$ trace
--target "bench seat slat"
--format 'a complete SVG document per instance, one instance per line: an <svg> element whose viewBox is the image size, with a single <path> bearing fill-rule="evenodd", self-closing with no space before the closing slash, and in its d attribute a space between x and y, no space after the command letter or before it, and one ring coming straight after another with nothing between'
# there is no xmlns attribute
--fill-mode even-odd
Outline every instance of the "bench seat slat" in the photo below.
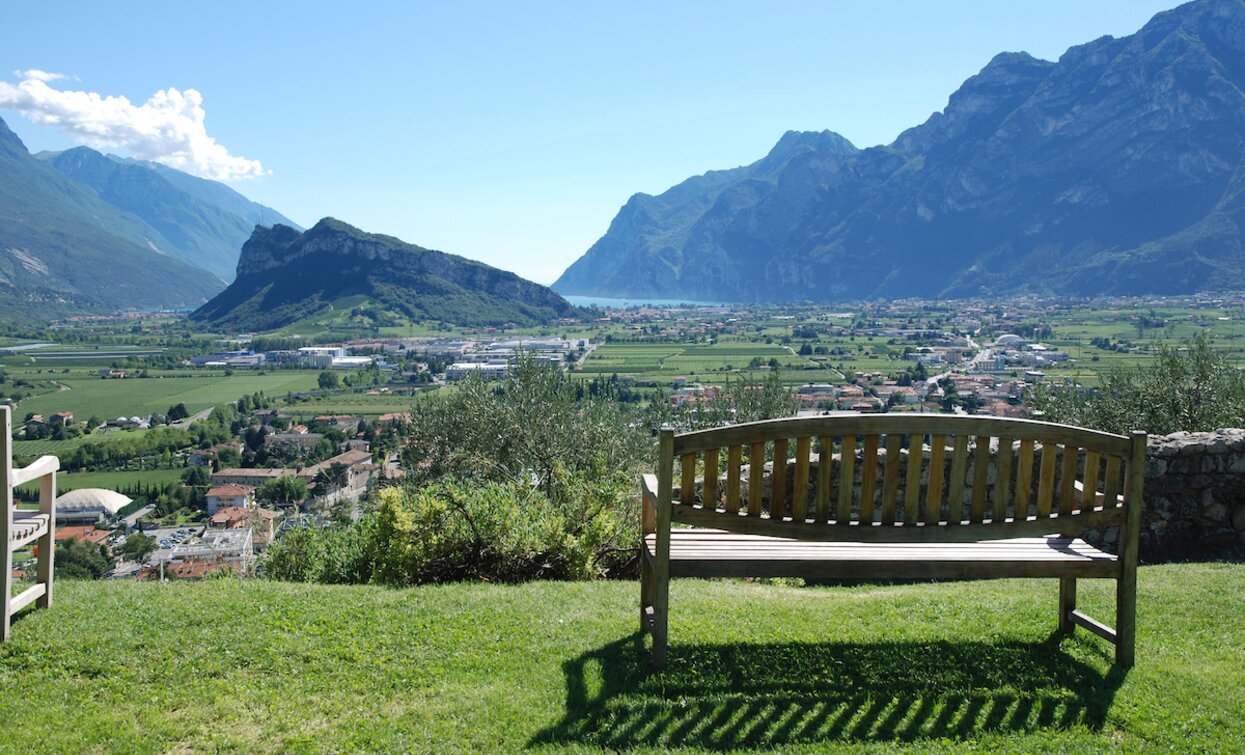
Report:
<svg viewBox="0 0 1245 755"><path fill-rule="evenodd" d="M1036 576L1114 576L1118 571L1118 558L1078 539L1054 536L970 543L893 544L805 541L742 535L721 530L671 530L671 576L780 576L898 578L978 578ZM656 535L648 535L645 542L648 553L654 552Z"/></svg>
<svg viewBox="0 0 1245 755"><path fill-rule="evenodd" d="M49 517L45 514L29 513L22 511L14 511L10 533L10 542L8 546L10 551L20 548L46 534L48 530Z"/></svg>

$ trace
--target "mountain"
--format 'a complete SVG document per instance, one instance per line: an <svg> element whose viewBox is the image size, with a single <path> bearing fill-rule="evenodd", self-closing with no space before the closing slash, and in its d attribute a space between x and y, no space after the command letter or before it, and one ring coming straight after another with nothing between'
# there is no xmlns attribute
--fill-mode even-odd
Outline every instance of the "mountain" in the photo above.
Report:
<svg viewBox="0 0 1245 755"><path fill-rule="evenodd" d="M163 237L168 246L160 249L190 264L202 268L227 281L232 279L241 247L256 225L278 223L297 228L293 222L271 209L249 200L224 184L195 177L159 164L104 155L85 146L61 152L45 152L35 155L63 174L90 187L106 202L143 220Z"/></svg>
<svg viewBox="0 0 1245 755"><path fill-rule="evenodd" d="M102 200L92 189L69 178L30 155L22 141L0 119L0 247L0 316L29 319L36 315L86 308L176 308L197 306L222 289L225 283L207 272L160 252L170 244L159 232L140 219Z"/></svg>
<svg viewBox="0 0 1245 755"><path fill-rule="evenodd" d="M388 236L367 233L332 218L325 218L304 233L284 225L257 227L242 248L235 281L190 317L212 328L234 331L263 331L283 327L312 316L345 308L364 310L379 318L398 316L412 321L437 320L462 325L535 324L575 314L575 308L549 289L515 275L463 257L427 249Z"/></svg>
<svg viewBox="0 0 1245 755"><path fill-rule="evenodd" d="M1106 37L1070 49L1054 63L1020 53L1001 53L951 95L946 108L885 146L859 150L823 135L786 134L767 158L748 167L692 178L657 197L637 194L622 208L604 236L552 285L564 294L747 301L822 301L882 297L949 297L1022 292L1073 294L1173 294L1245 287L1245 0L1198 0L1156 16L1136 34L1120 39Z"/></svg>

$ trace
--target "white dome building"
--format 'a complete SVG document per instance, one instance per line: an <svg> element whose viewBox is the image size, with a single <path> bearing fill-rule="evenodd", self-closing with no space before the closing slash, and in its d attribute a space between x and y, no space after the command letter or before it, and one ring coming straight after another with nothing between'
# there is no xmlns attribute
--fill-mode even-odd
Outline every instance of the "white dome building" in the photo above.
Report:
<svg viewBox="0 0 1245 755"><path fill-rule="evenodd" d="M1026 341L1019 336L1014 334L1004 334L995 339L994 346L1002 348L1020 348Z"/></svg>
<svg viewBox="0 0 1245 755"><path fill-rule="evenodd" d="M56 504L56 519L58 524L73 522L94 522L102 518L112 518L122 508L132 502L130 498L114 491L97 488L83 488L69 491L57 497Z"/></svg>

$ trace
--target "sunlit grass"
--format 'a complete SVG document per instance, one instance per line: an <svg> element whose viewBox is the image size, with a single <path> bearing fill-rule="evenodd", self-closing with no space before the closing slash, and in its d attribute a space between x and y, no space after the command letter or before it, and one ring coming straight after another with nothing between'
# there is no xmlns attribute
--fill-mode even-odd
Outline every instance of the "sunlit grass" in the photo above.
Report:
<svg viewBox="0 0 1245 755"><path fill-rule="evenodd" d="M0 650L0 751L48 752L253 750L512 751L526 748L583 750L681 747L700 752L774 747L827 750L970 747L1009 751L1179 750L1238 751L1245 734L1239 703L1245 691L1244 565L1151 566L1140 571L1138 663L1127 675L1111 669L1109 645L1080 631L1070 639L1054 635L1056 581L1009 581L831 588L678 580L672 584L671 663L664 673L647 671L646 641L636 637L638 586L630 582L434 585L404 590L228 581L201 583L59 583L53 609L25 614ZM1112 621L1110 584L1082 582L1081 604L1090 614Z"/></svg>

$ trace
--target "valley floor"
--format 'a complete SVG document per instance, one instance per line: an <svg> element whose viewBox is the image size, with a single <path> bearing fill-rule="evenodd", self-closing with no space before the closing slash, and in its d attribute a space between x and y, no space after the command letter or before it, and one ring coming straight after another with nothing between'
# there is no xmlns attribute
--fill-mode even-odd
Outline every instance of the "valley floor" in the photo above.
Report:
<svg viewBox="0 0 1245 755"><path fill-rule="evenodd" d="M1067 639L1055 635L1056 580L810 588L746 582L674 581L672 588L671 663L664 673L649 673L644 641L636 635L638 586L632 582L472 584L395 589L228 580L168 584L59 582L52 610L25 613L0 651L0 752L273 750L498 751L686 748L698 752L775 747L797 751L978 748L1012 750L1172 749L1239 752L1245 729L1239 706L1245 691L1245 564L1183 564L1141 569L1137 666L1125 674L1111 668L1108 644L1081 632ZM1082 607L1110 622L1112 587L1083 580Z"/></svg>

